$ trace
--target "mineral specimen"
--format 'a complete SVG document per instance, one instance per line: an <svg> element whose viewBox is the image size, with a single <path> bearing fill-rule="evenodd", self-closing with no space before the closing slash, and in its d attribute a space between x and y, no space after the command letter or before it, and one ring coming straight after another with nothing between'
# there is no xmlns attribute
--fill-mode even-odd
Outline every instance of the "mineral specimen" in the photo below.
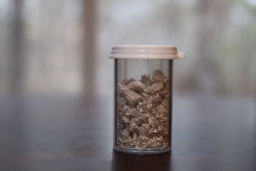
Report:
<svg viewBox="0 0 256 171"><path fill-rule="evenodd" d="M169 134L168 115L169 87L169 79L165 76L161 70L156 70L153 74L153 76L147 75L142 75L140 80L136 80L132 78L128 80L123 80L118 83L117 96L117 146L121 148L130 148L138 150L143 150L155 148L162 148L160 149L168 148L169 144Z"/></svg>

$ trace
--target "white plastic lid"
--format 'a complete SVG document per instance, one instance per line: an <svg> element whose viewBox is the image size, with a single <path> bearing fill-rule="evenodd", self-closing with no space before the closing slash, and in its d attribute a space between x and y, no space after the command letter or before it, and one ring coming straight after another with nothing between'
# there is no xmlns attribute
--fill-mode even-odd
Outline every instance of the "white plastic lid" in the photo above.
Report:
<svg viewBox="0 0 256 171"><path fill-rule="evenodd" d="M177 51L177 47L173 46L163 45L117 45L113 47L112 50L110 58L131 58L150 59L176 59L185 58L184 52L179 52Z"/></svg>

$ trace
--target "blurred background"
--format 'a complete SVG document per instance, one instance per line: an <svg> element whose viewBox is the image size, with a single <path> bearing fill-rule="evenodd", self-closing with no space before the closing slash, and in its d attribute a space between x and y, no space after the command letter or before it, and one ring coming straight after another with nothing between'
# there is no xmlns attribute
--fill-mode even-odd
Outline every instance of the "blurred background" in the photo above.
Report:
<svg viewBox="0 0 256 171"><path fill-rule="evenodd" d="M184 51L187 59L175 61L174 86L174 96L178 97L187 96L237 97L242 98L247 97L256 102L256 0L226 0L222 1L212 0L162 0L158 1L152 0L122 0L116 1L110 0L0 0L0 96L5 97L20 94L31 96L60 95L71 96L84 95L90 97L113 99L113 61L108 59L112 46L118 44L153 44L174 45L178 47L179 51Z"/></svg>

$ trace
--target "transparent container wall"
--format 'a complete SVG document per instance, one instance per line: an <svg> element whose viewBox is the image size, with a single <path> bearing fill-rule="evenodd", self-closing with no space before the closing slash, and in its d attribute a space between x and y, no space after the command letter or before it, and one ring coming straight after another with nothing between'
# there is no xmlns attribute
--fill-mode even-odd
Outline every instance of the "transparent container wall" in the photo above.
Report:
<svg viewBox="0 0 256 171"><path fill-rule="evenodd" d="M162 153L170 150L171 142L172 98L172 60L154 59L115 59L115 138L114 149L122 152L146 154L147 153Z"/></svg>

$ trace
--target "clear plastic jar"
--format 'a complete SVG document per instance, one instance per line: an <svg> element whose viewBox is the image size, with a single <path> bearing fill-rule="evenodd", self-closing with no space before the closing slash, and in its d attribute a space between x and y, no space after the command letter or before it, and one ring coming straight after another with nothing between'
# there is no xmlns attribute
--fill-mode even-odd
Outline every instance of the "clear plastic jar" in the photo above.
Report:
<svg viewBox="0 0 256 171"><path fill-rule="evenodd" d="M113 46L110 58L114 58L115 76L115 116L114 139L114 149L118 151L130 153L145 154L161 153L170 151L171 147L172 109L172 85L173 63L173 59L183 58L184 54L181 52L177 52L177 48L173 46L160 46L138 45L118 45L120 46Z"/></svg>

